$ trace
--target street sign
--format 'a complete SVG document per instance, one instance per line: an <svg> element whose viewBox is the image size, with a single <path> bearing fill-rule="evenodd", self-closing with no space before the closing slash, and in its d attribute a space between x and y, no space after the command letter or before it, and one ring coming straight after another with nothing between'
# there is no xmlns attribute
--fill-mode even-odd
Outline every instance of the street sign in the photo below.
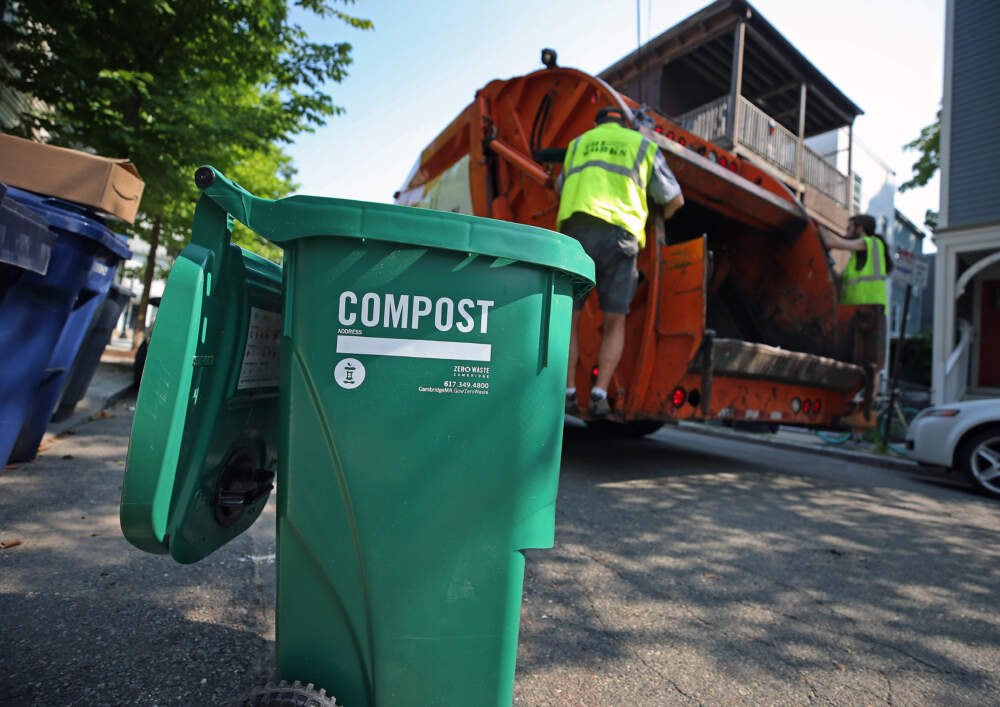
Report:
<svg viewBox="0 0 1000 707"><path fill-rule="evenodd" d="M928 278L929 269L929 265L927 261L919 258L914 261L913 268L913 285L915 288L922 289L926 287Z"/></svg>
<svg viewBox="0 0 1000 707"><path fill-rule="evenodd" d="M892 277L899 282L918 288L924 288L927 282L928 264L913 252L901 249L896 249L895 266Z"/></svg>

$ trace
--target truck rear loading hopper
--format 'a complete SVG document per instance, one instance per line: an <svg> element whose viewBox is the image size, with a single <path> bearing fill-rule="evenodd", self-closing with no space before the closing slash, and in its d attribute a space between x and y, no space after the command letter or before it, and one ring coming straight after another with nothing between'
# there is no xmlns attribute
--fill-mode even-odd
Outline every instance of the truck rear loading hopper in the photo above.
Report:
<svg viewBox="0 0 1000 707"><path fill-rule="evenodd" d="M758 167L672 123L668 118L641 106L595 77L570 68L552 68L505 80L495 80L477 92L473 101L425 148L396 198L396 203L467 213L554 229L559 198L553 186L569 142L589 128L601 106L620 106L632 117L632 125L658 144L683 189L686 204L668 223L652 214L647 223L647 244L639 256L640 283L628 316L626 349L609 391L614 411L611 419L627 431L645 435L669 420L718 419L820 427L833 427L855 408L852 401L860 390L869 406L875 365L854 355L865 326L855 307L839 305L837 286L818 228L788 187ZM595 375L602 316L593 293L583 311L577 386L584 402Z"/></svg>

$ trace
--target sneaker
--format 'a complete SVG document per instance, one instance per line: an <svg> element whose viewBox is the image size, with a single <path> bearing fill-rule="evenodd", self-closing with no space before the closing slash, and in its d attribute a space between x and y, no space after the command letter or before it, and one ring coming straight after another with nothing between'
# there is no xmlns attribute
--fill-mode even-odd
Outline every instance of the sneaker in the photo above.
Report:
<svg viewBox="0 0 1000 707"><path fill-rule="evenodd" d="M841 423L853 428L863 429L864 428L874 428L876 424L874 411L866 416L863 409L856 409L850 415L841 418Z"/></svg>
<svg viewBox="0 0 1000 707"><path fill-rule="evenodd" d="M606 397L602 397L592 394L589 400L588 411L592 417L605 417L611 413L610 403Z"/></svg>
<svg viewBox="0 0 1000 707"><path fill-rule="evenodd" d="M579 408L576 393L573 393L567 393L565 397L565 413L569 415L579 415Z"/></svg>

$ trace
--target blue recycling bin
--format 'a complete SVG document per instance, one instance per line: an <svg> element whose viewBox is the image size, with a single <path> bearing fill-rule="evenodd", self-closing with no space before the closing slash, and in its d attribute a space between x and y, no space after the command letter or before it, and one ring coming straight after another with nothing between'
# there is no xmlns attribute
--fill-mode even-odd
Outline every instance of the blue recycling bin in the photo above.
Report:
<svg viewBox="0 0 1000 707"><path fill-rule="evenodd" d="M16 287L5 296L2 308L6 311L11 294L20 294L10 302L18 324L0 332L0 356L4 361L29 357L36 359L26 368L24 380L17 384L19 395L10 404L12 414L5 417L0 439L0 456L7 455L7 461L26 461L34 458L68 373L93 317L109 290L119 263L129 258L131 253L124 241L113 233L94 212L78 204L8 187L7 195L42 217L57 236L46 275L23 272ZM24 349L25 339L33 327L44 329L44 335L30 352ZM21 412L21 422L17 425L16 412Z"/></svg>
<svg viewBox="0 0 1000 707"><path fill-rule="evenodd" d="M52 422L58 422L66 419L72 415L76 406L85 395L97 369L102 355L110 340L115 327L125 305L131 299L132 291L119 285L112 285L105 299L93 319L86 336L78 352L72 368L65 382L58 404L52 417Z"/></svg>
<svg viewBox="0 0 1000 707"><path fill-rule="evenodd" d="M86 244L70 239L58 239L58 234L50 230L46 220L11 197L10 192L16 192L4 185L1 215L4 227L3 247L0 256L0 397L0 462L6 463L21 428L28 406L87 273L80 260L88 257Z"/></svg>
<svg viewBox="0 0 1000 707"><path fill-rule="evenodd" d="M27 270L42 275L46 274L53 244L57 235L49 230L47 222L34 212L7 195L7 185L0 183L0 301L2 301L7 290L17 282L21 270Z"/></svg>

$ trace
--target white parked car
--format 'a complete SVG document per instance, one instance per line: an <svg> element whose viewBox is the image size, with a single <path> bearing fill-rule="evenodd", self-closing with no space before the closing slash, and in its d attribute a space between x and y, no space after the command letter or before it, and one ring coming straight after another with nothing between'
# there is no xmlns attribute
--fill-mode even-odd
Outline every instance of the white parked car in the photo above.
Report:
<svg viewBox="0 0 1000 707"><path fill-rule="evenodd" d="M977 490L1000 498L1000 398L959 402L925 409L911 421L906 434L906 446L910 457L923 464L939 466L964 472Z"/></svg>

